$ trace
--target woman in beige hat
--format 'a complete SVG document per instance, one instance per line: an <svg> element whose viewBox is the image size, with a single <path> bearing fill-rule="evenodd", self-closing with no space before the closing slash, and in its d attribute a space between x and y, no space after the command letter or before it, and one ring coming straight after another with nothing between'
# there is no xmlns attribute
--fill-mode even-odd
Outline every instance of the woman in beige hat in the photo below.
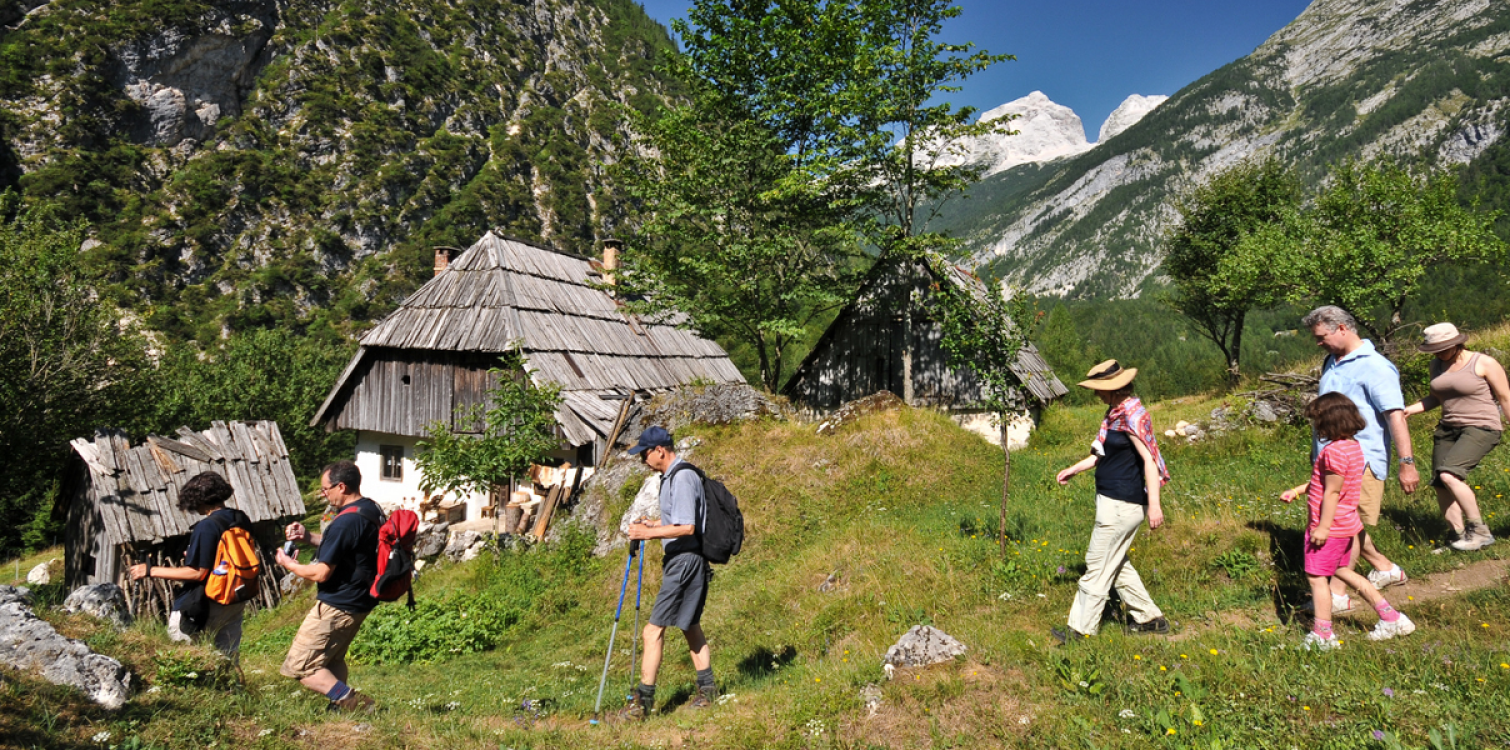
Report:
<svg viewBox="0 0 1510 750"><path fill-rule="evenodd" d="M1051 634L1062 643L1096 634L1113 585L1132 615L1129 633L1168 633L1169 624L1127 558L1135 535L1145 519L1152 530L1163 524L1159 490L1170 478L1160 453L1149 413L1132 391L1137 370L1123 367L1114 359L1095 365L1080 386L1094 391L1109 408L1091 448L1090 456L1059 472L1056 480L1062 485L1081 472L1096 468L1096 520L1086 555L1086 568L1065 629L1053 628Z"/></svg>
<svg viewBox="0 0 1510 750"><path fill-rule="evenodd" d="M1466 336L1450 323L1440 323L1425 328L1419 350L1436 356L1430 367L1430 395L1403 410L1407 417L1442 407L1442 418L1434 432L1432 482L1453 537L1449 546L1461 551L1479 550L1495 540L1484 522L1476 498L1465 476L1499 443L1503 427L1501 411L1510 416L1510 389L1504 368L1492 357L1465 349Z"/></svg>

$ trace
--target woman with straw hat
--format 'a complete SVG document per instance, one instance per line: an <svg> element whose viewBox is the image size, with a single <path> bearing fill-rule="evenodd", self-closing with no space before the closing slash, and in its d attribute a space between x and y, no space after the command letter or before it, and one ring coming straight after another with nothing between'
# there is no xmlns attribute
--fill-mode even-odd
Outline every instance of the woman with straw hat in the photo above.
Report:
<svg viewBox="0 0 1510 750"><path fill-rule="evenodd" d="M1442 407L1442 417L1434 433L1432 483L1452 534L1451 547L1461 551L1479 550L1495 540L1484 522L1475 495L1465 476L1499 443L1503 427L1501 411L1510 416L1510 390L1504 368L1492 357L1465 349L1466 336L1450 323L1440 323L1423 329L1423 342L1417 349L1435 356L1430 365L1430 395L1403 410L1407 417Z"/></svg>
<svg viewBox="0 0 1510 750"><path fill-rule="evenodd" d="M1065 486L1074 475L1096 468L1096 521L1086 555L1086 571L1079 581L1079 589L1064 629L1053 628L1051 634L1062 643L1097 634L1111 588L1115 587L1132 616L1127 628L1130 633L1168 633L1169 623L1148 593L1140 577L1127 558L1135 535L1146 518L1150 529L1157 529L1164 521L1160 503L1160 489L1170 478L1157 444L1150 415L1132 390L1137 368L1124 368L1114 359L1094 366L1080 386L1093 391L1109 407L1087 457L1057 474L1057 481Z"/></svg>

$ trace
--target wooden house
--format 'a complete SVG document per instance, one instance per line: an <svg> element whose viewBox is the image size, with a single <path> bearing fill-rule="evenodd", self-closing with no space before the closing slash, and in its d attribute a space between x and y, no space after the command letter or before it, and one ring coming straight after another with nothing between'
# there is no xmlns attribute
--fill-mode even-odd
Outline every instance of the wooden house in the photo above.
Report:
<svg viewBox="0 0 1510 750"><path fill-rule="evenodd" d="M210 470L226 478L236 493L227 504L243 511L253 520L255 536L263 543L263 560L270 563L285 524L305 516L306 508L277 425L273 421L215 423L202 433L181 427L176 438L153 436L133 447L122 432L99 430L93 439L75 439L62 490L67 506L65 541L65 580L68 587L113 581L126 590L134 615L165 612L173 594L168 582L160 580L131 584L125 569L138 562L181 566L190 527L204 516L177 508L178 491L192 476ZM274 566L268 564L260 578L259 603L270 606L279 600Z"/></svg>
<svg viewBox="0 0 1510 750"><path fill-rule="evenodd" d="M855 301L842 310L801 364L783 392L797 404L816 411L832 410L847 402L881 391L891 391L910 405L945 409L963 426L998 444L1001 438L993 416L980 409L981 383L970 370L951 367L942 344L942 326L929 318L924 302L935 284L952 284L978 296L992 293L976 276L952 265L936 270L923 262L880 263L863 284ZM1024 442L1039 409L1067 391L1031 342L1020 353L1014 371L1028 394L1019 417L1011 422L1009 441L1014 445Z"/></svg>
<svg viewBox="0 0 1510 750"><path fill-rule="evenodd" d="M602 284L611 282L613 247L604 249L607 267L587 258L497 236L489 232L454 260L437 251L436 275L361 339L359 349L314 417L312 425L357 431L357 463L363 475L363 493L387 507L418 506L421 478L413 461L417 443L437 421L462 434L478 428L458 418L458 410L482 401L495 380L488 369L500 366L501 356L517 352L534 383L559 383L564 401L556 414L563 450L560 457L580 466L593 464L601 456L629 398L665 391L691 382L745 382L719 345L665 322L654 322L627 315ZM447 499L467 504L466 519L477 519L490 500L482 495Z"/></svg>

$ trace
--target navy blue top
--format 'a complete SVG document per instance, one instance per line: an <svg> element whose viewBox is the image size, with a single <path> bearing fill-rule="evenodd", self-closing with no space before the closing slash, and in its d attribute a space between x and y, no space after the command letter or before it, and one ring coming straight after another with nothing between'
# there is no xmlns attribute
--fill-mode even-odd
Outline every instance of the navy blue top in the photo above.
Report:
<svg viewBox="0 0 1510 750"><path fill-rule="evenodd" d="M219 562L215 559L219 541L224 532L230 528L240 526L250 530L251 522L248 516L239 509L229 508L221 508L195 523L190 532L190 541L185 554L185 563L187 567L213 571Z"/></svg>
<svg viewBox="0 0 1510 750"><path fill-rule="evenodd" d="M1148 501L1143 459L1132 442L1134 438L1121 431L1109 431L1103 444L1104 454L1097 462L1095 476L1097 494L1122 501L1146 506Z"/></svg>
<svg viewBox="0 0 1510 750"><path fill-rule="evenodd" d="M362 498L341 510L324 532L313 562L326 563L332 570L326 581L317 584L317 600L348 613L367 613L377 606L378 600L370 595L370 588L376 576L377 562L378 531L383 519L382 511L372 499ZM347 512L349 506L356 509Z"/></svg>

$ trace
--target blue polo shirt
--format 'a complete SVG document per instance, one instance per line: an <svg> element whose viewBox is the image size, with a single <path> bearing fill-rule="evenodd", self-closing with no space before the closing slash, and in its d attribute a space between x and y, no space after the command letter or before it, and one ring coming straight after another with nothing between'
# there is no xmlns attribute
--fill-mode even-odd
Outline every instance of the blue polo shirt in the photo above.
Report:
<svg viewBox="0 0 1510 750"><path fill-rule="evenodd" d="M1377 479L1388 478L1389 460L1392 441L1385 416L1387 412L1405 408L1397 367L1377 351L1370 340L1363 340L1358 348L1339 360L1330 355L1325 360L1319 382L1319 394L1337 392L1348 396L1358 407L1367 426L1354 437L1361 445L1368 466ZM1313 460L1326 442L1313 432Z"/></svg>
<svg viewBox="0 0 1510 750"><path fill-rule="evenodd" d="M700 525L703 508L703 492L701 479L695 471L689 469L673 473L677 466L686 463L678 457L662 476L659 497L661 523L669 525ZM702 548L696 535L670 539L661 539L666 557L683 552L698 552Z"/></svg>

